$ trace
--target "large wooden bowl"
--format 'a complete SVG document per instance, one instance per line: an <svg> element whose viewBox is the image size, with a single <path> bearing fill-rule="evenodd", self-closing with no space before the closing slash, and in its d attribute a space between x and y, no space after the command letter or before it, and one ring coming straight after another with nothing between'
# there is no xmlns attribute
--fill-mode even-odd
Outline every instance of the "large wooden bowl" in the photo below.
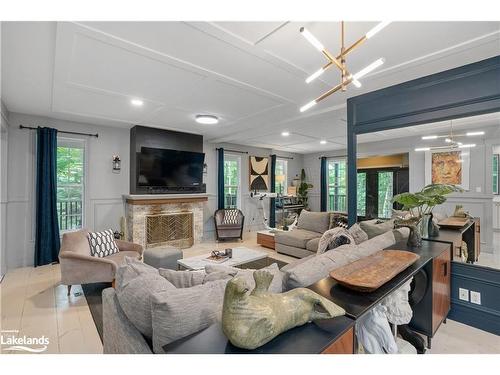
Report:
<svg viewBox="0 0 500 375"><path fill-rule="evenodd" d="M374 254L334 270L330 272L330 276L340 284L344 286L357 291L366 292L374 291L393 278L412 264L421 256L411 252L399 250L383 250Z"/></svg>

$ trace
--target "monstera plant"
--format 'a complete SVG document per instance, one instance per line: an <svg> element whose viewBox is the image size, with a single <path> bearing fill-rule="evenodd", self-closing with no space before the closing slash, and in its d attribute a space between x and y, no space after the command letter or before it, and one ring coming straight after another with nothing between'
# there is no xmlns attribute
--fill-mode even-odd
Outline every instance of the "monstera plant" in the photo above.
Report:
<svg viewBox="0 0 500 375"><path fill-rule="evenodd" d="M401 205L403 210L409 211L411 218L399 218L395 223L398 226L404 226L410 228L409 245L418 246L421 242L421 236L437 236L439 229L433 221L433 217L432 210L437 206L446 202L446 195L456 192L463 192L463 189L457 186L448 184L432 184L424 187L420 192L412 193L404 193L394 196L392 201Z"/></svg>

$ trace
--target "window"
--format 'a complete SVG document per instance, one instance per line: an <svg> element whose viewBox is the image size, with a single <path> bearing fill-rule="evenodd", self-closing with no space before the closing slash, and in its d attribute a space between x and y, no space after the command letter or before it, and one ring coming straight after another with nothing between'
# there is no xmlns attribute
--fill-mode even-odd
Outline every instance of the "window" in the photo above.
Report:
<svg viewBox="0 0 500 375"><path fill-rule="evenodd" d="M393 202L392 204L393 192L393 183L394 173L391 171L384 171L382 172L378 172L378 218L390 218L392 214Z"/></svg>
<svg viewBox="0 0 500 375"><path fill-rule="evenodd" d="M345 159L328 160L328 209L331 211L338 211L347 212L347 180L346 163Z"/></svg>
<svg viewBox="0 0 500 375"><path fill-rule="evenodd" d="M366 173L364 172L358 172L357 175L357 215L361 217L365 217L366 215Z"/></svg>
<svg viewBox="0 0 500 375"><path fill-rule="evenodd" d="M224 154L224 208L240 208L241 197L240 180L241 158L238 156L230 154Z"/></svg>
<svg viewBox="0 0 500 375"><path fill-rule="evenodd" d="M275 177L275 192L281 195L287 195L287 160L278 159L276 160Z"/></svg>
<svg viewBox="0 0 500 375"><path fill-rule="evenodd" d="M84 220L84 209L85 177L84 173L85 157L84 153L85 149L85 144L83 140L78 140L63 138L58 138L57 153L57 212L60 231L65 231L74 230L82 228Z"/></svg>
<svg viewBox="0 0 500 375"><path fill-rule="evenodd" d="M499 159L500 155L498 154L494 154L493 157L493 169L492 173L493 187L493 194L499 194Z"/></svg>

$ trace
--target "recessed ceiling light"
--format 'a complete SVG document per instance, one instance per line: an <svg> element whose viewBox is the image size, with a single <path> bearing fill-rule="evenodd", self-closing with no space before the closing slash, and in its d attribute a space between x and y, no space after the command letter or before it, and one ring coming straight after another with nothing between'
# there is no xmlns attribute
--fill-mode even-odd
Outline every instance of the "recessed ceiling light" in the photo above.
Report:
<svg viewBox="0 0 500 375"><path fill-rule="evenodd" d="M320 140L320 144L325 144L328 142L325 140Z"/></svg>
<svg viewBox="0 0 500 375"><path fill-rule="evenodd" d="M139 99L132 99L131 102L132 105L137 106L142 106L144 104L143 100Z"/></svg>
<svg viewBox="0 0 500 375"><path fill-rule="evenodd" d="M468 132L467 131L466 136L476 136L483 135L486 133L483 131L478 131L474 132Z"/></svg>
<svg viewBox="0 0 500 375"><path fill-rule="evenodd" d="M218 117L217 117L213 115L198 115L195 117L195 121L201 124L217 124L219 121Z"/></svg>
<svg viewBox="0 0 500 375"><path fill-rule="evenodd" d="M291 134L287 131L283 131L281 134L282 136L286 136L285 137L290 135Z"/></svg>

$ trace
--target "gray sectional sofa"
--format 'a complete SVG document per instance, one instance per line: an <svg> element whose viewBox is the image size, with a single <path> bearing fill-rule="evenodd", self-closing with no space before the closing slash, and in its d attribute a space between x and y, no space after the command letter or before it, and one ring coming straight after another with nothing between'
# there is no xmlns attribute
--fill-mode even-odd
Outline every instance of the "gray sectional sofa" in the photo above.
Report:
<svg viewBox="0 0 500 375"><path fill-rule="evenodd" d="M320 239L324 232L336 225L335 218L342 217L344 214L336 212L313 212L302 210L298 219L297 226L293 229L289 231L281 231L275 233L275 250L279 253L289 255L298 258L303 258L316 253Z"/></svg>
<svg viewBox="0 0 500 375"><path fill-rule="evenodd" d="M125 264L117 270L116 289L111 288L103 290L103 337L104 353L164 353L164 345L199 331L220 320L225 286L228 280L235 276L244 277L251 288L253 270L242 270L220 265L208 267L203 271L187 271L159 270L144 264L137 260L127 258ZM299 287L305 287L327 276L331 270L386 248L407 237L408 231L404 228L389 231L357 244L344 245L320 254L313 254L293 262L279 270L276 264L266 267L273 275L273 292L280 292Z"/></svg>

